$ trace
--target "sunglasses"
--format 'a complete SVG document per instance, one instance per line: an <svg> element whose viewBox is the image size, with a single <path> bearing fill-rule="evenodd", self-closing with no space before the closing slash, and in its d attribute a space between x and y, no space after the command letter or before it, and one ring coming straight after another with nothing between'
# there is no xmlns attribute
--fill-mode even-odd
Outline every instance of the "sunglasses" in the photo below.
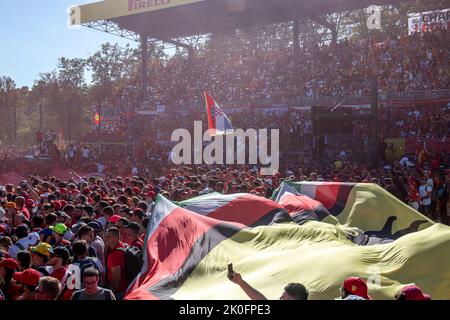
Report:
<svg viewBox="0 0 450 320"><path fill-rule="evenodd" d="M35 293L44 294L46 293L44 292L38 289L40 288L38 287L35 289Z"/></svg>

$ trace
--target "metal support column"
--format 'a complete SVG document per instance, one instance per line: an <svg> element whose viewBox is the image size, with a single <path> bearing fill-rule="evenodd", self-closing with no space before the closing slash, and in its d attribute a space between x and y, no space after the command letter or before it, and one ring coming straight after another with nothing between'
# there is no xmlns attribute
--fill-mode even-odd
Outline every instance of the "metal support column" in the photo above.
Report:
<svg viewBox="0 0 450 320"><path fill-rule="evenodd" d="M297 90L298 92L299 90L299 61L300 48L299 41L299 32L300 34L299 27L299 20L296 16L293 21L293 49L294 65L295 79Z"/></svg>
<svg viewBox="0 0 450 320"><path fill-rule="evenodd" d="M39 102L39 106L40 120L40 131L43 132L43 111L42 104L43 103Z"/></svg>
<svg viewBox="0 0 450 320"><path fill-rule="evenodd" d="M68 138L69 144L71 141L71 136L72 126L71 111L71 107L72 99L69 99L67 106L68 110L67 109L68 115Z"/></svg>
<svg viewBox="0 0 450 320"><path fill-rule="evenodd" d="M99 137L101 134L101 120L102 116L100 115L102 115L101 106L101 101L99 98L98 103L98 114L99 116L98 127Z"/></svg>
<svg viewBox="0 0 450 320"><path fill-rule="evenodd" d="M141 34L141 64L141 78L142 82L143 98L145 98L148 86L148 71L147 67L148 63L148 36L144 34Z"/></svg>
<svg viewBox="0 0 450 320"><path fill-rule="evenodd" d="M371 140L372 150L371 164L375 169L378 165L379 153L378 128L378 85L376 76L372 76L370 80L371 107L372 120L371 133Z"/></svg>

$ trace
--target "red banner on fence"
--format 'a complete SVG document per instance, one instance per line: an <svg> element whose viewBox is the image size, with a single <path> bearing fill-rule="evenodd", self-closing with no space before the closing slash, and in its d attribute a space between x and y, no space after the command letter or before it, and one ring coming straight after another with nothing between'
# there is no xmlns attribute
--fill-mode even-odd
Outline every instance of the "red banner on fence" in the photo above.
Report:
<svg viewBox="0 0 450 320"><path fill-rule="evenodd" d="M424 141L426 149L430 152L438 152L445 151L450 152L450 139L446 139L444 142L443 139L439 139L433 138L435 139L425 139L421 140ZM417 139L415 138L406 138L405 141L406 153L410 154L414 154L416 153L417 143Z"/></svg>

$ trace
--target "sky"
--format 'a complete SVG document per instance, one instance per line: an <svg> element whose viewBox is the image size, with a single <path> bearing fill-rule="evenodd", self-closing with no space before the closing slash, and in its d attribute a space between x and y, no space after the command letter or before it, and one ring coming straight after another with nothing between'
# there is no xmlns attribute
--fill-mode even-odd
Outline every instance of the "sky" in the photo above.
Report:
<svg viewBox="0 0 450 320"><path fill-rule="evenodd" d="M118 43L123 46L129 43L135 48L138 43L99 31L83 27L79 29L70 29L67 25L68 16L67 8L73 5L95 2L95 0L0 0L0 76L10 76L15 82L17 87L32 86L34 82L38 78L40 73L47 72L54 70L60 57L75 58L86 58L93 53L99 50L102 43L108 42L113 43Z"/></svg>

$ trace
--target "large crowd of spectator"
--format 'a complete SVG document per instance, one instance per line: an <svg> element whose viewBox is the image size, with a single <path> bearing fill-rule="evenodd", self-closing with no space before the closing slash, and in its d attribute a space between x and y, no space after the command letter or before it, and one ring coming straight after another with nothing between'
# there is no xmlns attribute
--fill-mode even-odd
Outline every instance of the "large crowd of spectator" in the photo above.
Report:
<svg viewBox="0 0 450 320"><path fill-rule="evenodd" d="M431 171L411 166L412 161L405 159L380 169L370 170L365 166L350 162L345 155L340 155L333 165L324 169L303 167L290 164L271 176L260 177L257 167L241 166L185 166L167 168L162 174L146 177L135 171L125 177L115 176L107 173L101 178L84 178L72 173L69 180L65 181L52 177L44 178L34 175L17 185L9 184L1 190L0 199L0 299L15 300L105 300L122 299L126 289L136 273L130 274L131 270L139 272L142 261L136 258L143 246L145 231L150 220L155 199L160 194L174 201L180 201L212 192L228 194L245 192L269 198L282 181L343 181L373 183L378 184L403 201L436 221L448 224L448 208L450 189L450 176L443 166ZM237 273L229 279L242 286L247 286ZM84 153L89 155L88 149L83 147ZM346 299L350 292L341 296Z"/></svg>
<svg viewBox="0 0 450 320"><path fill-rule="evenodd" d="M357 150L345 148L325 150L326 160L318 162L314 155L316 146L310 110L299 110L291 107L280 113L260 111L268 104L285 104L287 100L322 96L341 97L370 95L369 82L353 80L378 75L379 94L450 89L450 30L439 30L378 42L371 40L346 41L320 46L308 46L299 50L298 61L294 58L292 48L247 46L229 44L225 48L216 38L188 59L179 53L168 59L154 58L149 66L150 78L147 92L143 93L136 81L127 83L118 93L108 99L107 103L119 110L113 120L100 120L100 126L76 141L57 146L55 132L36 132L36 145L33 149L0 146L0 174L13 171L21 172L29 178L16 185L10 184L0 188L0 300L109 300L122 299L128 286L139 268L139 260L131 260L143 247L145 234L156 198L160 194L173 201L180 201L213 192L225 194L248 193L270 198L283 181L348 182L377 184L405 203L435 221L449 225L450 178L448 150L429 152L423 148L413 155L404 154L401 159L386 159L386 143L380 153L382 164L377 169L351 157ZM211 92L224 107L238 107L238 112L228 114L235 129L280 129L281 165L278 172L270 176L261 177L258 165L219 165L175 166L170 162L172 146L171 135L175 129L184 128L193 133L193 121L203 121L203 131L207 129L206 113L195 108L203 104L203 90ZM379 108L379 141L387 138L431 138L444 140L450 136L449 107L446 103L403 107L388 105ZM340 294L343 300L370 300L364 280L352 277L343 282ZM228 278L238 285L253 299L266 299L237 273L231 271ZM300 284L291 284L284 288L282 298L306 300L309 292ZM397 299L431 299L416 286L407 286L398 293ZM370 126L366 120L354 120L353 135L364 139L366 152ZM70 170L71 179L65 180L46 175L53 167ZM166 111L147 115L131 112L141 106L148 107L166 106ZM80 176L71 171L96 172L100 179ZM37 158L44 156L51 158L49 162L30 161L30 156ZM367 109L355 109L353 113L366 113ZM298 152L293 158L286 156L291 152Z"/></svg>
<svg viewBox="0 0 450 320"><path fill-rule="evenodd" d="M278 101L300 97L325 96L361 96L369 94L369 82L354 81L359 78L367 78L373 73L379 77L379 93L405 92L450 89L450 56L450 32L444 29L431 33L420 33L395 39L390 39L377 43L366 39L355 41L347 40L334 44L302 48L299 52L298 67L294 66L293 48L285 47L269 48L244 46L239 44L226 46L212 44L195 53L195 57L188 59L180 55L175 55L168 60L154 61L150 66L150 80L146 103L153 106L162 105L186 108L203 104L201 94L206 89L213 93L225 104L232 104L243 106L267 99ZM124 88L115 100L116 102L138 103L140 95L137 83L131 83Z"/></svg>

